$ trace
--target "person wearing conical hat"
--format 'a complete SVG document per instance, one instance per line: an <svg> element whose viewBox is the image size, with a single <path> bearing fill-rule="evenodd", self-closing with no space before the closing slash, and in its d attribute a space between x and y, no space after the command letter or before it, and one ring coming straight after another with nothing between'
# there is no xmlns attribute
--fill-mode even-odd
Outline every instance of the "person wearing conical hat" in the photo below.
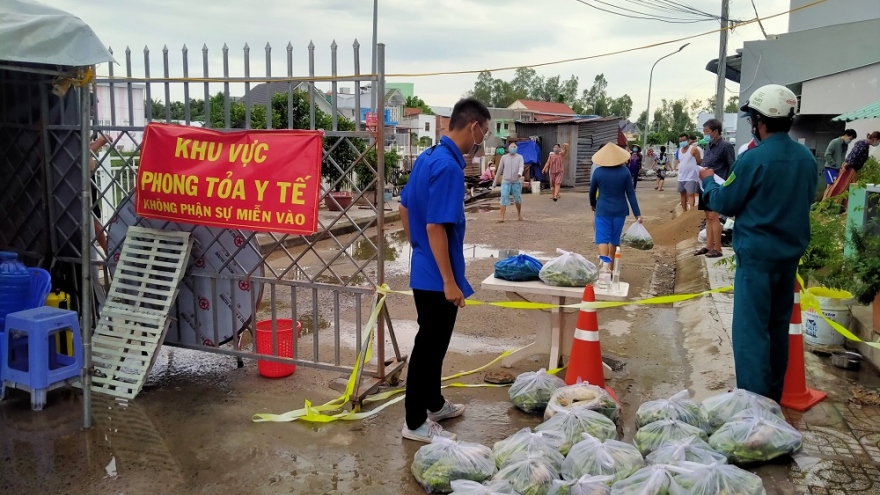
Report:
<svg viewBox="0 0 880 495"><path fill-rule="evenodd" d="M630 153L613 143L609 142L593 155L592 162L596 167L591 176L589 197L591 207L595 214L595 241L598 246L600 256L613 256L619 243L626 218L630 213L630 207L638 222L643 222L636 196L631 174L625 165L630 159Z"/></svg>

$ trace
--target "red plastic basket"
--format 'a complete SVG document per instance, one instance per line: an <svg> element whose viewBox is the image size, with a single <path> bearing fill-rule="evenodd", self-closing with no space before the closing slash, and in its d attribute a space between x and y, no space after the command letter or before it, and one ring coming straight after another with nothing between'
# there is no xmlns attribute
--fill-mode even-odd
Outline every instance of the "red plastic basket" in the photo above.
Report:
<svg viewBox="0 0 880 495"><path fill-rule="evenodd" d="M287 319L276 319L278 357L293 357L293 320ZM256 344L257 354L273 356L273 338L272 334L273 326L273 320L263 320L256 323ZM258 370L261 375L268 378L280 378L288 376L294 373L296 369L295 365L263 360L258 360ZM298 336L302 325L296 321L297 334Z"/></svg>

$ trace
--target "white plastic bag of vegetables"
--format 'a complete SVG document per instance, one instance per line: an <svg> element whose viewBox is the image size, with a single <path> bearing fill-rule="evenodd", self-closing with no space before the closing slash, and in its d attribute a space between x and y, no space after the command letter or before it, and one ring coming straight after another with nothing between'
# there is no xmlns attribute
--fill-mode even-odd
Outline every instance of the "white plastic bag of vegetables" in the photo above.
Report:
<svg viewBox="0 0 880 495"><path fill-rule="evenodd" d="M483 483L479 483L468 480L455 480L451 482L452 491L452 495L517 495L510 483L506 481L488 481Z"/></svg>
<svg viewBox="0 0 880 495"><path fill-rule="evenodd" d="M654 400L643 403L637 410L636 419L638 428L662 419L674 419L702 429L708 433L712 433L700 405L695 401L691 400L689 392L685 390L674 395L669 399Z"/></svg>
<svg viewBox="0 0 880 495"><path fill-rule="evenodd" d="M515 491L521 495L547 495L553 481L559 478L559 472L548 461L543 454L524 454L520 453L512 458L505 468L501 469L492 479L496 481L507 481L512 485Z"/></svg>
<svg viewBox="0 0 880 495"><path fill-rule="evenodd" d="M684 463L679 466L685 470L676 476L675 480L677 485L675 495L708 495L725 494L748 495L766 495L762 480L759 476L731 465L719 463L708 465L697 465L689 463Z"/></svg>
<svg viewBox="0 0 880 495"><path fill-rule="evenodd" d="M488 480L495 474L496 468L491 449L475 443L459 442L438 436L433 438L431 443L420 448L415 455L411 468L411 472L422 487L429 493L451 493L451 481L460 479L481 482Z"/></svg>
<svg viewBox="0 0 880 495"><path fill-rule="evenodd" d="M626 479L619 481L612 486L611 495L666 495L682 493L675 479L675 475L679 474L680 471L670 466L662 465L651 465L640 470L630 477Z"/></svg>
<svg viewBox="0 0 880 495"><path fill-rule="evenodd" d="M611 486L613 478L609 476L591 476L587 475L575 480L555 480L552 485L548 495L610 495L611 491Z"/></svg>
<svg viewBox="0 0 880 495"><path fill-rule="evenodd" d="M727 460L726 456L713 450L711 446L703 440L694 436L663 444L663 445L647 456L646 460L651 464L669 464L676 465L680 463L685 462L707 465L718 463L725 464Z"/></svg>
<svg viewBox="0 0 880 495"><path fill-rule="evenodd" d="M735 389L730 392L711 397L703 401L702 408L711 428L710 434L717 430L734 416L741 412L756 408L768 411L784 420L780 406L773 400L742 389Z"/></svg>
<svg viewBox="0 0 880 495"><path fill-rule="evenodd" d="M566 441L564 434L559 431L545 431L533 432L528 428L524 428L506 439L495 443L492 451L495 459L496 465L499 469L503 468L515 455L523 453L539 453L545 455L547 459L558 471L561 467L564 457L559 451Z"/></svg>
<svg viewBox="0 0 880 495"><path fill-rule="evenodd" d="M645 227L639 222L634 222L621 237L621 244L628 247L639 250L651 250L654 246L654 241Z"/></svg>
<svg viewBox="0 0 880 495"><path fill-rule="evenodd" d="M697 437L704 441L708 440L707 434L704 430L676 420L668 419L648 424L637 431L634 438L634 443L641 453L646 456L659 448L666 443L672 442L690 437Z"/></svg>
<svg viewBox="0 0 880 495"><path fill-rule="evenodd" d="M726 456L731 463L741 464L768 461L778 457L796 452L802 447L802 435L784 420L779 418L770 411L755 409L738 413L726 423L710 438L709 442L713 449Z"/></svg>
<svg viewBox="0 0 880 495"><path fill-rule="evenodd" d="M615 482L626 478L645 466L641 453L632 445L610 439L603 442L584 433L583 440L573 446L563 462L561 473L564 479L578 479L584 475L597 476L607 476L611 477L610 485Z"/></svg>
<svg viewBox="0 0 880 495"><path fill-rule="evenodd" d="M526 372L518 376L512 385L509 390L509 396L511 400L517 407L526 412L531 413L536 413L543 412L546 408L549 401L554 392L558 389L566 386L564 381L560 378L554 375L547 373L545 369L542 369L537 372Z"/></svg>
<svg viewBox="0 0 880 495"><path fill-rule="evenodd" d="M551 260L544 264L539 273L539 277L541 281L548 285L566 287L584 287L595 283L598 278L598 271L595 265L579 254L558 249L557 250L558 257Z"/></svg>
<svg viewBox="0 0 880 495"><path fill-rule="evenodd" d="M568 411L562 411L547 421L537 426L535 430L540 432L555 431L563 434L565 441L559 450L563 455L568 454L573 445L583 440L582 434L587 434L600 440L618 439L617 425L604 415L588 409L581 408Z"/></svg>
<svg viewBox="0 0 880 495"><path fill-rule="evenodd" d="M549 419L559 412L577 409L587 409L599 412L616 422L619 417L619 407L615 400L602 388L585 382L580 382L576 384L559 388L552 395L545 411L544 418Z"/></svg>

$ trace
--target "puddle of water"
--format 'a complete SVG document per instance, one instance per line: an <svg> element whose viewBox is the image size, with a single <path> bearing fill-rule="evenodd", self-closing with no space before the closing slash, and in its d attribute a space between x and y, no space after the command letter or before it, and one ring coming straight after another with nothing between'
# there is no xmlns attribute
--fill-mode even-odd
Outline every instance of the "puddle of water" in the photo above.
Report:
<svg viewBox="0 0 880 495"><path fill-rule="evenodd" d="M470 206L465 209L465 213L485 213L499 210L501 205L495 204L481 204L479 205Z"/></svg>
<svg viewBox="0 0 880 495"><path fill-rule="evenodd" d="M616 337L624 336L630 332L632 324L630 321L622 320L612 320L614 321L602 322L602 329L608 332L611 336Z"/></svg>
<svg viewBox="0 0 880 495"><path fill-rule="evenodd" d="M297 318L301 326L301 335L307 335L313 333L315 329L314 319L311 313L299 314ZM331 326L329 321L319 314L318 317L318 321L317 330L323 330L327 329Z"/></svg>

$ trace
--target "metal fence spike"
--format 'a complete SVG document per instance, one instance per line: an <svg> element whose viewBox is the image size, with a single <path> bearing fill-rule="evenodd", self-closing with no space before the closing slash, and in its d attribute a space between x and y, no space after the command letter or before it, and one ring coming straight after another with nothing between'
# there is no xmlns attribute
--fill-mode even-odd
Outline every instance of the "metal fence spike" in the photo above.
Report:
<svg viewBox="0 0 880 495"><path fill-rule="evenodd" d="M146 44L143 50L143 51L145 54L149 54L150 51L147 45Z"/></svg>
<svg viewBox="0 0 880 495"><path fill-rule="evenodd" d="M126 55L130 55L131 53L131 51L129 47L127 45L125 51Z"/></svg>
<svg viewBox="0 0 880 495"><path fill-rule="evenodd" d="M337 45L338 46L335 40L335 38L330 45L333 50L337 49Z"/></svg>
<svg viewBox="0 0 880 495"><path fill-rule="evenodd" d="M188 49L185 43L182 48L182 52L184 52L184 53L188 52Z"/></svg>
<svg viewBox="0 0 880 495"><path fill-rule="evenodd" d="M286 47L288 51L292 51L293 50L293 46L291 42L288 42L288 43L287 47Z"/></svg>
<svg viewBox="0 0 880 495"><path fill-rule="evenodd" d="M203 44L202 52L207 53L209 49L208 48L206 44Z"/></svg>
<svg viewBox="0 0 880 495"><path fill-rule="evenodd" d="M168 53L169 49L168 51L167 45L164 45L162 50L164 53Z"/></svg>
<svg viewBox="0 0 880 495"><path fill-rule="evenodd" d="M223 52L228 52L229 49L226 43L224 43L222 49Z"/></svg>
<svg viewBox="0 0 880 495"><path fill-rule="evenodd" d="M243 50L247 52L250 51L250 47L249 47L248 43L245 43Z"/></svg>
<svg viewBox="0 0 880 495"><path fill-rule="evenodd" d="M360 46L359 41L356 39L355 38L353 45L354 48L359 48Z"/></svg>
<svg viewBox="0 0 880 495"><path fill-rule="evenodd" d="M310 42L308 46L309 50L314 50L315 46L314 44L310 39Z"/></svg>
<svg viewBox="0 0 880 495"><path fill-rule="evenodd" d="M108 46L108 51L111 55L114 54L114 50L113 52L112 46Z"/></svg>
<svg viewBox="0 0 880 495"><path fill-rule="evenodd" d="M271 51L271 46L269 42L268 41L265 47L265 49L267 52Z"/></svg>

